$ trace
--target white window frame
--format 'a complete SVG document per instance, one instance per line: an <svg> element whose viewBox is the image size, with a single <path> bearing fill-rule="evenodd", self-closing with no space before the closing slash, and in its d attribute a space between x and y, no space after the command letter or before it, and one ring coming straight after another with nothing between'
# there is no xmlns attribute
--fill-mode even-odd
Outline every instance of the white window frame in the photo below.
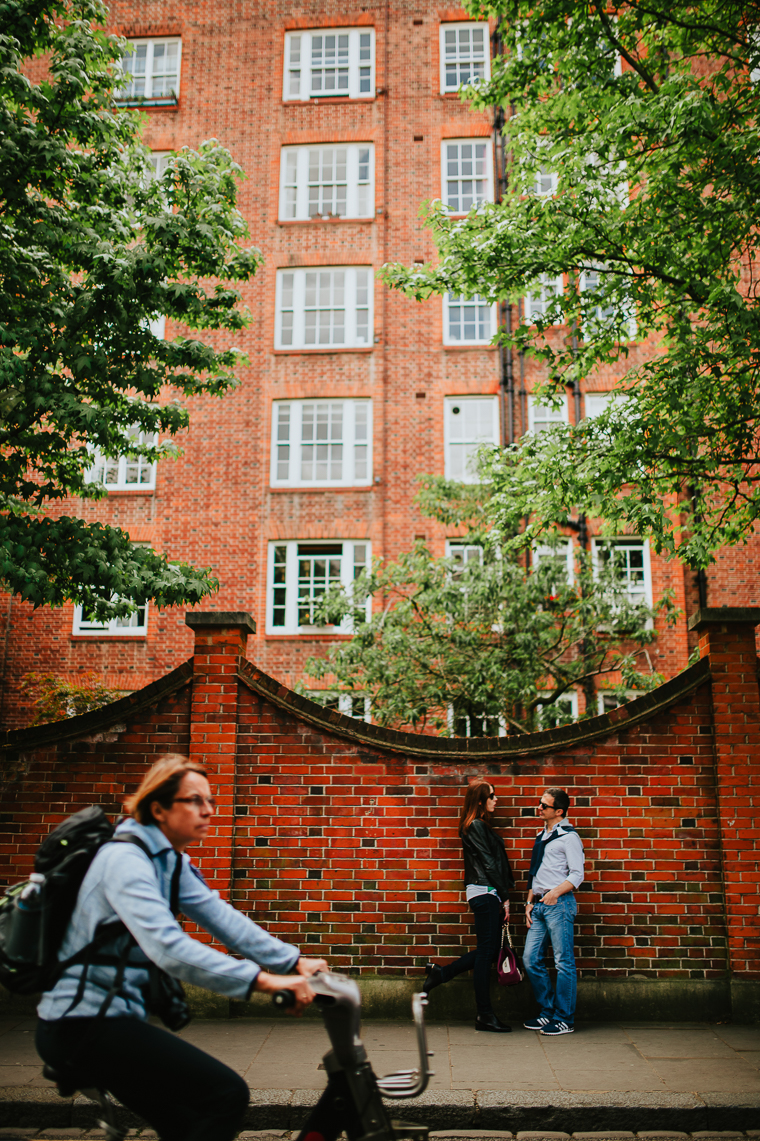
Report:
<svg viewBox="0 0 760 1141"><path fill-rule="evenodd" d="M149 165L152 169L152 174L154 178L160 178L166 170L170 160L176 157L174 151L151 151L148 157L148 161Z"/></svg>
<svg viewBox="0 0 760 1141"><path fill-rule="evenodd" d="M595 293L600 283L599 274L604 272L606 267L602 266L596 267L587 267L582 270L579 283L581 293ZM594 308L594 313L586 322L592 324L596 321L604 321L613 311L613 307L610 305L605 308L598 304ZM592 275L596 278L596 282L592 283L591 279Z"/></svg>
<svg viewBox="0 0 760 1141"><path fill-rule="evenodd" d="M562 274L554 276L543 273L535 284L539 288L525 294L523 309L523 320L528 324L534 324L533 314L539 312L541 316L545 315L549 296L564 295L564 282ZM557 326L565 323L563 318L552 323Z"/></svg>
<svg viewBox="0 0 760 1141"><path fill-rule="evenodd" d="M484 558L485 554L483 544L477 544L469 543L464 540L446 539L445 552L447 558L457 558L460 565L460 572L469 564L476 561L481 567L484 563Z"/></svg>
<svg viewBox="0 0 760 1141"><path fill-rule="evenodd" d="M562 704L569 705L571 712L573 721L577 721L579 716L578 707L579 709L578 694L574 688L566 691L558 698L556 702L546 706L542 705L539 706L539 720L541 712L545 709L548 711ZM543 696L549 697L550 693L545 693Z"/></svg>
<svg viewBox="0 0 760 1141"><path fill-rule="evenodd" d="M548 171L544 168L540 168L535 173L533 191L536 196L543 198L553 197L557 193L558 179L558 173L555 171ZM548 186L543 185L544 182L548 182Z"/></svg>
<svg viewBox="0 0 760 1141"><path fill-rule="evenodd" d="M648 606L652 606L653 599L649 543L647 539L642 539L632 536L594 538L592 547L594 567L600 566L599 552L602 548L609 547L630 548L637 547L642 549L643 553L643 589L635 590L627 589L632 601L644 601Z"/></svg>
<svg viewBox="0 0 760 1141"><path fill-rule="evenodd" d="M440 87L441 93L454 93L459 91L464 83L471 83L470 79L464 80L460 78L462 66L467 66L468 62L473 63L483 62L483 75L475 78L474 82L488 81L490 77L490 31L488 22L477 21L441 22L439 35L440 69ZM470 51L470 60L457 49L455 56L457 81L455 85L447 82L451 73L447 73L447 56L446 52L447 40L446 33L456 32L457 46L460 40L460 30L482 29L483 35L483 61L472 59L476 53Z"/></svg>
<svg viewBox="0 0 760 1141"><path fill-rule="evenodd" d="M279 220L284 221L307 221L313 218L343 217L348 218L374 217L375 205L374 166L374 143L322 143L301 146L290 146L281 148ZM338 179L336 171L330 183L310 181L313 151L320 153L319 167L322 174L324 152L345 152L345 176ZM344 210L316 211L312 214L311 188L325 186L345 187ZM340 206L341 193L336 193L334 205Z"/></svg>
<svg viewBox="0 0 760 1141"><path fill-rule="evenodd" d="M88 621L83 616L83 607L79 605L75 606L72 631L73 635L87 635L107 637L146 637L148 633L148 602L126 618L114 618L107 622Z"/></svg>
<svg viewBox="0 0 760 1141"><path fill-rule="evenodd" d="M85 477L86 482L91 483L101 482L108 491L154 491L156 486L156 461L150 462L140 455L131 461L128 453L123 453L118 458L104 457L97 448L93 448L93 462ZM104 466L104 474L108 472L108 468L114 464L116 468L116 480L112 483L98 477L98 470ZM136 464L138 477L144 472L147 477L144 481L136 480L127 480L128 468L130 464ZM140 431L138 435L138 443L145 443L148 433ZM152 433L154 447L158 442L158 433Z"/></svg>
<svg viewBox="0 0 760 1141"><path fill-rule="evenodd" d="M605 391L585 392L583 396L584 402L584 419L592 419L598 417L609 408L613 401L625 399L626 394L618 389Z"/></svg>
<svg viewBox="0 0 760 1141"><path fill-rule="evenodd" d="M488 346L496 332L496 305L487 303L477 295L471 298L464 298L460 295L453 296L447 291L443 296L443 344L451 347L468 346ZM482 338L458 338L452 335L451 324L453 314L452 310L473 304L479 310L488 309L487 337ZM480 312L475 323L479 332L482 322L482 312Z"/></svg>
<svg viewBox="0 0 760 1141"><path fill-rule="evenodd" d="M275 349L302 352L368 348L373 344L373 297L374 289L373 272L370 266L343 265L279 269L277 273L276 292ZM309 298L307 291L310 281L307 274L343 274L343 305L336 304L319 309L306 303ZM307 340L311 331L306 327L307 314L311 311L337 313L343 311L343 340L320 340L321 324L317 327L314 340ZM288 341L283 320L283 313L292 313L292 334ZM330 286L334 300L339 300L339 295L335 277ZM356 303L361 300L366 289L366 306ZM320 288L318 277L316 288Z"/></svg>
<svg viewBox="0 0 760 1141"><path fill-rule="evenodd" d="M493 139L489 136L476 136L472 137L448 138L441 140L441 198L448 212L453 216L465 216L473 206L493 201ZM485 146L483 175L479 177L457 174L453 179L449 174L449 159L448 148L454 145L458 147L457 166L461 170L461 163L469 161L474 162L479 160L462 158L461 147L470 145L474 146L481 145ZM449 181L455 181L461 188L462 182L483 183L484 191L481 195L473 193L471 205L465 209L456 209L449 206ZM457 195L460 201L464 196L460 189Z"/></svg>
<svg viewBox="0 0 760 1141"><path fill-rule="evenodd" d="M617 701L617 704L607 709L603 706L605 697L615 697L614 693L608 690L602 690L597 692L597 709L599 715L603 715L622 705L634 700L643 695L641 691L631 690L626 690L624 701Z"/></svg>
<svg viewBox="0 0 760 1141"><path fill-rule="evenodd" d="M372 484L372 401L367 399L324 398L317 400L274 401L272 407L272 424L270 481L272 487L367 486ZM310 463L323 462L332 466L336 461L334 454L335 446L341 446L340 464L342 473L339 479L319 478L312 472L312 478L304 478L304 466ZM341 435L339 440L334 434L335 408L341 406ZM318 455L305 449L321 449Z"/></svg>
<svg viewBox="0 0 760 1141"><path fill-rule="evenodd" d="M117 102L136 103L143 105L173 105L178 102L180 91L182 44L181 37L172 36L147 38L137 37L129 40L130 52L122 58L122 69L126 74L130 74L126 60L134 54L133 49L146 44L145 91L142 95L135 95L134 90L135 76L119 90L116 96ZM153 94L154 73L153 68L155 49L157 45L172 45L177 44L176 86L172 87L170 93Z"/></svg>
<svg viewBox="0 0 760 1141"><path fill-rule="evenodd" d="M447 708L447 727L450 734L454 737L455 723L455 710L453 704L449 704ZM502 737L507 735L506 721L504 717L495 715L491 716L485 715L488 720L498 721L499 732L495 736ZM467 714L462 714L461 716L465 722L465 734L457 739L466 739L471 737L471 717ZM494 735L488 734L489 737ZM480 735L484 737L487 735Z"/></svg>
<svg viewBox="0 0 760 1141"><path fill-rule="evenodd" d="M372 719L371 710L371 700L368 696L357 693L349 693L338 691L320 690L307 691L307 696L316 703L326 708L335 707L326 705L329 699L337 699L337 708L340 713L349 717L371 723ZM363 711L361 716L357 717L353 710L353 702L363 703Z"/></svg>
<svg viewBox="0 0 760 1141"><path fill-rule="evenodd" d="M268 549L266 632L273 635L289 635L318 632L345 634L352 634L352 624L349 616L340 625L325 627L310 625L299 625L298 617L299 603L299 546L303 556L309 548L342 547L341 555L325 555L326 558L341 558L339 583L348 590L354 580L357 559L361 554L356 548L363 548L364 561L358 565L371 567L371 542L365 539L342 540L338 539L318 540L274 540L269 542ZM284 606L284 624L275 625L274 618L275 602L279 607ZM366 610L368 619L371 612L371 598L367 598ZM280 581L282 574L275 575L276 568L281 568L284 573L284 582ZM280 558L278 549L284 548L284 559ZM284 594L275 594L284 588Z"/></svg>
<svg viewBox="0 0 760 1141"><path fill-rule="evenodd" d="M286 32L284 46L283 101L304 101L321 98L375 99L375 30L371 27L359 27L329 27ZM346 67L343 67L343 58L336 59L334 67L312 69L314 39L322 37L348 37ZM323 74L320 86L314 86L314 74L316 70L336 73L332 77ZM335 47L340 57L342 44L338 43ZM323 86L331 81L336 85L332 87Z"/></svg>
<svg viewBox="0 0 760 1141"><path fill-rule="evenodd" d="M569 537L565 537L554 547L547 544L536 544L533 548L533 562L536 567L542 560L553 559L565 562L567 586L572 586L574 582L575 564L575 554L573 540Z"/></svg>
<svg viewBox="0 0 760 1141"><path fill-rule="evenodd" d="M528 416L529 422L528 431L535 435L549 427L555 424L568 424L568 398L566 394L562 394L560 407L556 409L539 401L537 397L529 393L528 402Z"/></svg>
<svg viewBox="0 0 760 1141"><path fill-rule="evenodd" d="M445 478L456 479L465 483L474 483L478 481L477 474L471 470L469 459L483 444L492 444L498 446L500 441L499 402L496 395L469 395L444 397L444 450ZM465 435L459 438L451 431L455 426L453 418L455 414L454 409L476 401L491 405L491 435L481 434L468 439ZM466 457L463 470L455 449L462 448Z"/></svg>

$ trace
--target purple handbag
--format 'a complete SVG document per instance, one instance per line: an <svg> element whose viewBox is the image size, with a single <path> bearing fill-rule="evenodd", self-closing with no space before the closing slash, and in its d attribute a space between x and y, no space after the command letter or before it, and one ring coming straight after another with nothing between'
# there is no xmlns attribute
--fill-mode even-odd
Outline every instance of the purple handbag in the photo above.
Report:
<svg viewBox="0 0 760 1141"><path fill-rule="evenodd" d="M524 979L524 973L520 967L516 954L513 949L509 929L509 924L505 922L502 933L502 942L497 961L497 977L499 984L506 986L518 984Z"/></svg>

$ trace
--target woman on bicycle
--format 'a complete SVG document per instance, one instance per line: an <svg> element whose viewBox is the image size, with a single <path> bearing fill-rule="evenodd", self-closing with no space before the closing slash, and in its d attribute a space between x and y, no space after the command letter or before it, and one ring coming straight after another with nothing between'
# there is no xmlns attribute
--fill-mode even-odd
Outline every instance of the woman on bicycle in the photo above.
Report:
<svg viewBox="0 0 760 1141"><path fill-rule="evenodd" d="M463 845L465 896L474 916L476 948L445 966L427 963L427 977L422 990L424 994L464 972L472 969L476 1003L476 1031L510 1032L512 1028L498 1019L492 1007L490 996L490 968L500 949L502 925L509 917L508 892L515 885L502 838L491 826L497 800L494 787L487 781L476 781L467 789L459 822L459 834Z"/></svg>
<svg viewBox="0 0 760 1141"><path fill-rule="evenodd" d="M307 978L327 965L323 960L301 958L298 949L270 935L210 890L184 850L205 838L215 807L204 766L173 754L156 761L126 806L132 816L118 825L115 835L138 840L106 843L97 853L84 878L58 960L63 962L89 946L103 925L116 923L114 939L84 961L68 966L40 1002L36 1044L41 1057L78 1089L83 1085L104 1088L153 1127L163 1141L230 1141L240 1128L249 1099L249 1089L239 1074L185 1041L147 1022L149 995L161 968L167 975L206 988L232 999L246 1000L254 990L269 993L288 988L295 995L294 1013L300 1013L314 998ZM192 938L183 931L170 906L184 915L243 958L234 958Z"/></svg>

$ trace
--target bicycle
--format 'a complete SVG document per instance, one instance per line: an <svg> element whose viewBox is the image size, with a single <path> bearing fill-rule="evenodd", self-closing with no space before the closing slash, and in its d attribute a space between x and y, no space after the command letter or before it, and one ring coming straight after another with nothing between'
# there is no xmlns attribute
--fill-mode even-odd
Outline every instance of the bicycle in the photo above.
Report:
<svg viewBox="0 0 760 1141"><path fill-rule="evenodd" d="M404 1070L379 1078L375 1075L360 1037L361 995L356 981L339 974L320 972L310 977L309 984L316 994L315 1002L320 1006L331 1047L323 1059L328 1084L298 1135L297 1141L335 1141L344 1130L350 1141L428 1141L429 1126L390 1118L382 1099L409 1099L422 1094L434 1073L428 1068L428 1059L434 1055L427 1048L423 1009L428 1000L416 993L411 1000L419 1057L419 1068ZM105 1131L107 1141L123 1141L129 1131L115 1123L115 1105L107 1091L85 1081L75 1084L48 1064L44 1064L42 1076L55 1083L61 1096L70 1097L78 1091L97 1103L104 1114L97 1124ZM272 998L275 1008L282 1009L295 1005L293 991L280 990Z"/></svg>

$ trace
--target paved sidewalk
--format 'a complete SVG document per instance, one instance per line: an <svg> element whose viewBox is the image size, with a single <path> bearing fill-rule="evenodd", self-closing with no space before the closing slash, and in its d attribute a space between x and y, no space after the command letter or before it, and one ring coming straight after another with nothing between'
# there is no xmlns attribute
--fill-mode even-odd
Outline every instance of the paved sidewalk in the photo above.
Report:
<svg viewBox="0 0 760 1141"><path fill-rule="evenodd" d="M620 1022L579 1024L574 1034L551 1040L515 1024L512 1035L478 1034L471 1023L429 1023L428 1039L435 1075L427 1092L419 1099L396 1104L399 1115L439 1130L459 1129L592 1131L602 1129L748 1130L760 1128L760 1026ZM252 1092L248 1129L296 1129L306 1110L313 1104L327 1081L319 1063L329 1044L321 1021L297 1021L286 1018L193 1022L181 1035L232 1066L247 1080ZM33 1042L34 1020L0 1017L0 1127L88 1126L93 1116L85 1099L65 1102L42 1077ZM410 1022L365 1022L361 1035L377 1075L417 1065L414 1031Z"/></svg>

